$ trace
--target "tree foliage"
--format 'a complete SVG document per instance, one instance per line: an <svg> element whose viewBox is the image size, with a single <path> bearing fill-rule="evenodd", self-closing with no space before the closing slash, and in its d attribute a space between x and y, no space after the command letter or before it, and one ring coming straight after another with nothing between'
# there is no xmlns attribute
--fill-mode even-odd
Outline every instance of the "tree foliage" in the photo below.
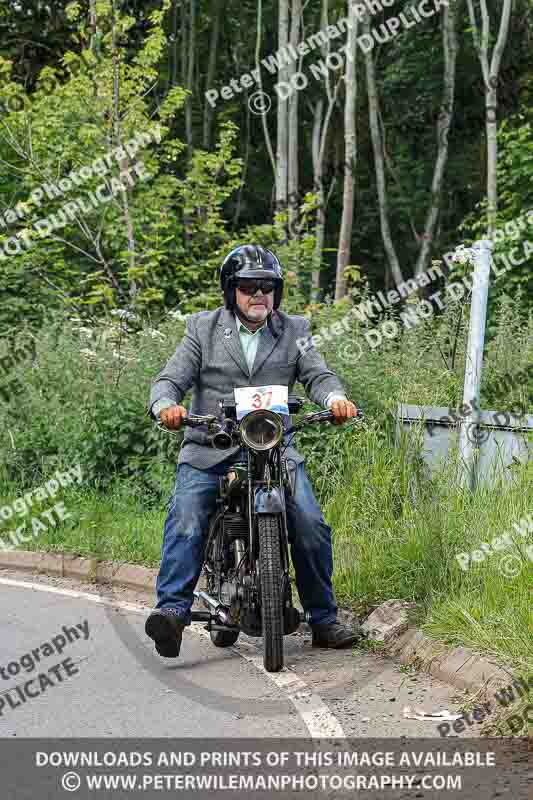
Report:
<svg viewBox="0 0 533 800"><path fill-rule="evenodd" d="M309 81L298 97L298 192L288 209L275 208L274 177L265 135L275 144L278 71L265 64L278 48L277 3L273 0L262 3L260 39L256 39L257 5L228 2L214 32L215 2L168 0L81 0L51 4L34 1L22 4L9 3L0 9L0 29L3 33L0 55L0 328L4 331L33 319L39 303L101 313L117 307L130 307L145 315L160 317L168 307L186 311L218 305L217 268L230 246L254 238L280 251L293 277L287 300L304 309L311 299L312 270L316 264L317 204L325 203L324 242L319 241L320 279L324 295L333 297L343 197L344 151L344 91L342 66L321 79L310 69L324 54L319 47L296 65ZM435 125L442 99L443 57L439 13L374 48L381 134L384 150L390 229L405 277L413 274L431 194L431 179L437 148ZM457 17L458 50L455 105L441 205L430 258L439 258L451 248L484 233L485 173L484 91L466 9L459 5ZM516 1L499 80L498 225L504 227L533 206L530 177L532 164L530 47L533 29L530 9L525 0ZM391 287L382 241L361 47L356 48L359 79L356 107L357 160L354 219L346 277L356 269L374 290ZM136 175L106 202L79 213L47 233L43 219L63 220L66 204L94 194L103 184L108 188L141 161L149 178ZM150 136L132 156L112 158L109 169L56 196L37 195L42 186L57 186L74 172L102 161L135 137ZM324 101L327 83L336 90L325 144L321 191L315 184L313 164L313 126L320 103ZM345 3L323 0L323 5L304 4L300 41L324 27L324 8L330 25L347 15ZM272 111L264 116L252 113L250 99L258 85L234 87L241 76L255 68L258 43L263 91L271 98ZM508 272L506 290L522 289L525 303L532 302L531 257ZM404 0L371 18L375 28L408 7ZM220 93L213 109L205 93L211 88ZM330 41L331 52L339 54L344 38ZM513 247L512 237L496 244L499 249ZM222 90L233 82L233 94L222 99ZM502 9L500 0L490 12L495 20ZM42 236L32 233L40 220Z"/></svg>

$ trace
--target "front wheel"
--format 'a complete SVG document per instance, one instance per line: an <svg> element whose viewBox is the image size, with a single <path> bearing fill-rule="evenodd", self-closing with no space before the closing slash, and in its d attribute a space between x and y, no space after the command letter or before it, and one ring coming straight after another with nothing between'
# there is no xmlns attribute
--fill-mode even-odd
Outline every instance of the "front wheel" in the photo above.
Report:
<svg viewBox="0 0 533 800"><path fill-rule="evenodd" d="M270 672L277 672L283 668L283 632L284 628L283 611L283 593L281 555L281 525L279 515L258 515L260 588L261 596L261 608L265 669Z"/></svg>

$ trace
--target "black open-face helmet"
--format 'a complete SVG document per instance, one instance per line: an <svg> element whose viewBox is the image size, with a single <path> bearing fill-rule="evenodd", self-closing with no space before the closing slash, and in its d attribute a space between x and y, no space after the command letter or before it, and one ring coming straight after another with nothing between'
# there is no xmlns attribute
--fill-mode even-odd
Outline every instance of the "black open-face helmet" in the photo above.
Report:
<svg viewBox="0 0 533 800"><path fill-rule="evenodd" d="M236 302L235 289L236 283L239 278L263 278L275 280L273 310L277 309L281 302L284 283L281 264L273 252L258 245L241 245L230 252L224 260L220 270L220 285L224 295L226 309L234 310Z"/></svg>

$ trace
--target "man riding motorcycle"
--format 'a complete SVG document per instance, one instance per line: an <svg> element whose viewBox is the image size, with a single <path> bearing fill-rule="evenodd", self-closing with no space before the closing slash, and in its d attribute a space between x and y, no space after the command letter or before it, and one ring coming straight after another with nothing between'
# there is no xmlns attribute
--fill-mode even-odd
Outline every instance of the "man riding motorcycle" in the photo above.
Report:
<svg viewBox="0 0 533 800"><path fill-rule="evenodd" d="M300 381L312 401L331 410L338 424L356 416L357 408L346 396L342 385L310 342L311 333L309 321L303 316L289 315L279 310L283 288L282 266L271 251L255 245L243 245L232 250L224 260L220 270L220 283L225 303L224 307L192 314L187 319L186 332L176 351L153 383L150 400L150 415L168 429L178 429L188 412L180 403L192 386L191 414L217 414L219 398L232 394L234 388L275 384L287 385L290 391L295 381ZM178 461L176 483L165 523L160 569L156 585L158 602L146 621L145 631L162 657L175 657L179 655L184 627L191 624L193 593L201 572L209 518L215 509L220 476L225 474L240 455L238 446L222 451L211 448L206 433L187 427ZM304 468L303 457L290 445L284 453L296 463L295 495L286 502L288 536L298 592L304 611L309 612L313 647L336 648L352 645L361 635L360 630L351 630L337 622L337 608L331 581L333 569L331 529L325 521ZM297 347L297 340L309 340L304 352Z"/></svg>

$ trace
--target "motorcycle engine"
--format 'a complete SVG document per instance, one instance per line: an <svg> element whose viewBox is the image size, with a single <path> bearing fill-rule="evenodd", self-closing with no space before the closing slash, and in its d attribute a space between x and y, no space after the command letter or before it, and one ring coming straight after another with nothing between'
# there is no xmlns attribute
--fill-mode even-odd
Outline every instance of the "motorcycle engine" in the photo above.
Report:
<svg viewBox="0 0 533 800"><path fill-rule="evenodd" d="M221 603L229 607L237 600L238 596L237 585L233 582L227 581L223 581L220 592L220 599Z"/></svg>

